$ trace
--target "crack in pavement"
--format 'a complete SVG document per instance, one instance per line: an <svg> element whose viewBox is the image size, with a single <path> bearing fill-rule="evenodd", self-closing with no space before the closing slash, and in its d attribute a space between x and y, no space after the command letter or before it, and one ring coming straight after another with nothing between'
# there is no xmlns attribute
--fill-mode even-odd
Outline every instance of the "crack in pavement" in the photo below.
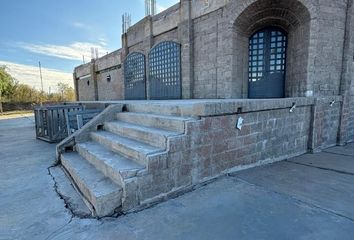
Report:
<svg viewBox="0 0 354 240"><path fill-rule="evenodd" d="M71 217L68 222L59 228L48 235L45 239L45 240L52 239L53 235L54 236L61 230L67 226L71 223L74 217L75 216L71 216Z"/></svg>
<svg viewBox="0 0 354 240"><path fill-rule="evenodd" d="M341 153L337 153L326 150L322 151L325 153L336 155L345 156L354 158L354 156L349 154Z"/></svg>
<svg viewBox="0 0 354 240"><path fill-rule="evenodd" d="M59 189L58 183L54 175L52 174L51 169L52 168L58 167L60 165L53 165L47 168L48 172L48 173L51 177L54 183L54 184L53 188L59 198L64 201L64 206L70 213L72 217L82 219L89 219L96 220L100 221L101 219L110 218L117 218L121 216L127 214L123 214L120 210L121 207L118 207L115 212L111 215L106 216L102 217L97 217L93 216L91 211L90 209L91 214L85 213L81 214L76 211L76 209L69 200L68 197L61 193ZM68 181L70 181L71 188L80 195L80 198L84 198L78 189L73 184L71 181L69 176L65 175L65 178L68 178ZM66 174L65 172L64 170L64 174ZM87 199L84 201L88 201Z"/></svg>
<svg viewBox="0 0 354 240"><path fill-rule="evenodd" d="M89 219L93 218L92 216L84 214L81 214L75 213L73 208L67 198L67 197L60 193L59 189L58 191L58 186L57 182L55 178L51 172L51 168L57 167L54 165L47 168L48 172L48 173L51 177L53 182L54 182L53 188L59 198L64 201L64 206L70 213L72 218L75 217L81 219Z"/></svg>
<svg viewBox="0 0 354 240"><path fill-rule="evenodd" d="M350 172L343 171L329 168L316 166L314 165L303 163L295 162L287 160L285 160L286 162L299 165L309 167L316 168L321 170L325 170L333 172L347 175L351 175L354 176L354 174Z"/></svg>
<svg viewBox="0 0 354 240"><path fill-rule="evenodd" d="M230 177L238 180L239 181L264 190L266 192L270 193L274 193L276 194L293 200L309 207L318 209L324 212L344 218L351 221L352 222L354 222L354 219L350 217L344 215L333 210L325 208L322 207L313 203L308 202L304 200L298 198L292 195L285 193L276 191L258 184L253 183L246 180L238 176L233 175L229 175Z"/></svg>

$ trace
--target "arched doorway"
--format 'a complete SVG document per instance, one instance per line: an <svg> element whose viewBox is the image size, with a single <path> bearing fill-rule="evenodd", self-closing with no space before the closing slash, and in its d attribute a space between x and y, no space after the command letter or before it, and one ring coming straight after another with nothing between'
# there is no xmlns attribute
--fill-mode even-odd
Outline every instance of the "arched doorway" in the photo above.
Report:
<svg viewBox="0 0 354 240"><path fill-rule="evenodd" d="M152 48L149 54L149 77L150 99L180 99L182 95L181 86L181 49L180 44L172 41L165 41L158 44Z"/></svg>
<svg viewBox="0 0 354 240"><path fill-rule="evenodd" d="M312 27L311 14L316 17L315 12L310 13L309 9L310 3L305 5L303 4L311 1L299 0L273 1L268 0L249 0L245 6L235 4L235 7L240 10L232 10L231 16L233 12L241 12L233 18L231 22L234 21L232 36L232 55L232 83L231 87L234 97L251 98L263 98L278 97L282 96L287 97L297 97L308 96L308 92L311 92L311 78L312 70L309 63L314 61L313 47L315 42L311 41L310 31ZM271 30L276 30L282 33L285 37L287 46L284 70L284 94L270 95L263 94L259 95L249 94L252 88L257 88L258 84L261 85L264 90L266 86L274 87L273 84L262 85L262 81L250 82L250 76L256 76L256 74L252 74L253 68L249 69L250 45L250 40L255 34L265 30L269 32Z"/></svg>
<svg viewBox="0 0 354 240"><path fill-rule="evenodd" d="M249 40L249 61L248 82L249 80L248 89L248 98L281 98L285 97L285 80L286 62L287 40L287 34L279 28L269 27L258 31L251 36Z"/></svg>
<svg viewBox="0 0 354 240"><path fill-rule="evenodd" d="M146 100L146 70L145 55L141 53L137 52L132 52L134 53L129 54L124 63L124 70L125 92L125 100Z"/></svg>

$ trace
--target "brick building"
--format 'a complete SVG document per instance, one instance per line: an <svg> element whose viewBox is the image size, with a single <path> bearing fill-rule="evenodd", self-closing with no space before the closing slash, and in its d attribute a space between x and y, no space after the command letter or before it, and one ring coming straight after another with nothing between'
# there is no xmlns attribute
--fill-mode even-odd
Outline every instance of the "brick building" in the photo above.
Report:
<svg viewBox="0 0 354 240"><path fill-rule="evenodd" d="M178 98L189 99L248 98L250 88L282 86L281 92L274 96L292 97L341 95L344 89L349 90L353 53L350 39L353 31L351 1L314 1L308 0L272 1L268 0L254 1L230 1L198 0L194 1L182 1L156 16L148 16L128 29L127 33L122 35L123 48L97 61L95 72L98 72L97 82L99 94L95 94L95 84L88 85L86 81L76 81L80 100L113 100L124 99L124 74L122 62L139 53L145 61L142 78L145 83L145 99L164 98L152 95L149 85L153 84L150 73L152 60L150 53L154 49L163 54L161 44L171 41L178 44L177 49L181 61L179 78L171 80L181 88ZM75 68L76 79L90 75L90 64ZM262 78L272 82L274 77L269 77L271 71L273 76L278 76L279 83L266 84L262 85ZM114 91L104 91L109 74ZM104 74L101 70L113 67L117 68L114 72L108 71ZM138 81L137 74L126 80ZM277 38L267 35L279 33ZM277 46L284 44L284 50ZM257 40L266 42L257 44ZM249 58L258 59L250 62Z"/></svg>
<svg viewBox="0 0 354 240"><path fill-rule="evenodd" d="M121 205L124 211L148 204L221 174L240 168L284 159L310 151L315 152L333 145L354 141L354 58L354 13L353 0L182 0L177 4L154 16L146 17L131 27L122 36L122 49L74 69L74 78L77 96L79 101L100 101L117 104L116 108L107 109L104 113L74 139L58 147L58 153L62 154L67 145L77 145L78 153L121 187L123 192L115 206ZM92 140L141 164L143 170L123 175L117 180L113 170L106 166L102 167L87 145L79 145ZM137 140L165 150L157 154L147 145L135 150L131 145L138 144L120 137L120 142L113 137L95 131L102 128L106 131ZM64 165L74 178L79 178L69 160L64 158ZM156 101L142 102L117 100L146 100L193 99L188 101ZM173 135L169 132L157 132L156 127L182 134ZM113 209L104 209L97 215L105 215ZM116 125L103 123L117 120ZM87 132L91 131L91 139Z"/></svg>

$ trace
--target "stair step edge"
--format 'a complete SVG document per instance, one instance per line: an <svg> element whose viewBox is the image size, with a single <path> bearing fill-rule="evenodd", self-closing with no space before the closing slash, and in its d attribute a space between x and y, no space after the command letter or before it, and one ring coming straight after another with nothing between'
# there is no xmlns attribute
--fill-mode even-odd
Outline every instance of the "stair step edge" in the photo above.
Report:
<svg viewBox="0 0 354 240"><path fill-rule="evenodd" d="M93 165L106 176L110 178L114 181L122 186L124 179L135 177L141 169L142 171L145 167L137 162L122 155L114 152L107 148L97 143L93 142L85 142L77 145L77 151Z"/></svg>
<svg viewBox="0 0 354 240"><path fill-rule="evenodd" d="M65 169L69 174L85 200L89 202L95 209L95 214L100 217L105 216L112 214L116 208L121 206L122 188L111 180L98 171L94 166L89 163L77 153L63 153L62 156L62 164Z"/></svg>

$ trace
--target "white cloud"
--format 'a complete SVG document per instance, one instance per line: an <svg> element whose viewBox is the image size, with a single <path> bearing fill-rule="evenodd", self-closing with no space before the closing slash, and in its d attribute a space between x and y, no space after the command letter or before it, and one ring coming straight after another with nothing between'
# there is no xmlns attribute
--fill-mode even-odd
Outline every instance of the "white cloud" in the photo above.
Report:
<svg viewBox="0 0 354 240"><path fill-rule="evenodd" d="M0 61L0 66L6 66L9 73L20 83L29 85L36 88L36 89L41 90L41 84L39 70L37 66L24 65L11 62L4 61ZM43 87L44 91L48 92L50 87L52 92L57 91L57 84L61 82L68 84L73 88L73 81L72 74L53 69L47 68L42 67Z"/></svg>
<svg viewBox="0 0 354 240"><path fill-rule="evenodd" d="M88 29L88 26L85 24L81 22L73 22L72 25L73 26L77 28L86 29Z"/></svg>
<svg viewBox="0 0 354 240"><path fill-rule="evenodd" d="M100 38L98 39L99 43L102 47L106 47L107 45L107 40L106 39L102 37L103 38Z"/></svg>
<svg viewBox="0 0 354 240"><path fill-rule="evenodd" d="M52 56L64 59L81 61L84 56L87 61L91 59L91 48L97 48L100 56L105 55L106 53L112 51L105 47L106 43L104 39L100 39L98 44L85 42L75 42L67 46L62 45L46 44L40 44L20 43L19 45L23 48L31 52L45 55Z"/></svg>
<svg viewBox="0 0 354 240"><path fill-rule="evenodd" d="M159 13L167 9L168 8L159 4L156 4L156 9L158 14Z"/></svg>

